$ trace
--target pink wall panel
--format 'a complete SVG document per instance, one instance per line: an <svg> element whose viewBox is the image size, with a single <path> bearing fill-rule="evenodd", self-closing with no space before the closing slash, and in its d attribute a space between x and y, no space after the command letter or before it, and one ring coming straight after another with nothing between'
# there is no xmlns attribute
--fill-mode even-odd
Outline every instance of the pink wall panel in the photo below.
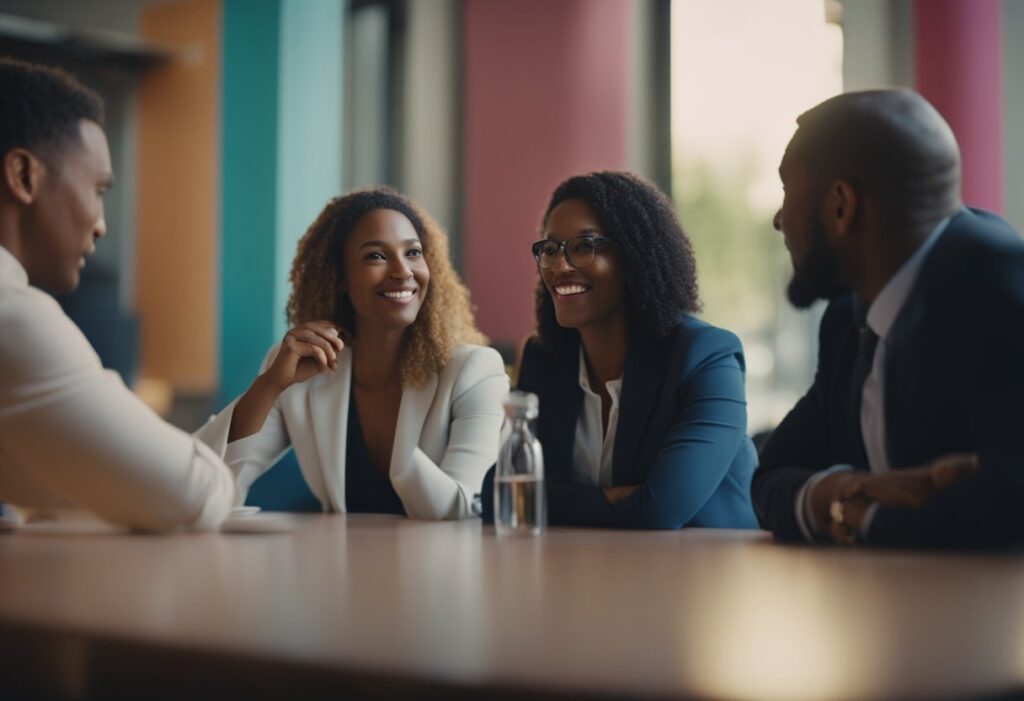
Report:
<svg viewBox="0 0 1024 701"><path fill-rule="evenodd" d="M960 144L963 163L963 198L965 203L998 212L1003 212L1002 106L1001 77L1002 63L1001 0L916 0L914 23L916 80L917 89L934 104L950 123Z"/></svg>
<svg viewBox="0 0 1024 701"><path fill-rule="evenodd" d="M481 327L494 341L520 342L533 327L533 291L537 275L528 244L537 237L540 216L554 187L569 175L599 169L623 169L626 163L627 65L630 14L627 0L471 0L464 4L464 158L463 259Z"/></svg>

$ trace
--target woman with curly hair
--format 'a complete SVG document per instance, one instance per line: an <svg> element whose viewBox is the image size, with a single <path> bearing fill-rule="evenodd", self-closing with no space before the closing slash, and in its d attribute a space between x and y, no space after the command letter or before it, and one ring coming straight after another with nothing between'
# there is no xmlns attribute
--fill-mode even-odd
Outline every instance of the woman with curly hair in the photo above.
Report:
<svg viewBox="0 0 1024 701"><path fill-rule="evenodd" d="M692 247L675 216L670 202L655 186L629 173L600 172L570 178L556 189L543 216L541 238L531 246L540 277L536 295L537 335L528 340L522 354L517 388L539 395L538 436L543 447L550 524L618 528L757 527L748 491L757 456L747 435L743 353L739 339L692 316L699 306L695 260ZM486 518L493 509L489 476L483 492Z"/></svg>
<svg viewBox="0 0 1024 701"><path fill-rule="evenodd" d="M300 241L290 276L293 291L286 307L291 330L268 354L252 387L197 432L234 470L240 504L253 481L271 467L289 445L293 446L304 478L325 511L394 513L422 519L467 518L486 471L496 458L508 380L499 353L482 345L486 340L475 327L468 293L448 261L447 239L440 227L414 204L390 188L359 190L330 201Z"/></svg>

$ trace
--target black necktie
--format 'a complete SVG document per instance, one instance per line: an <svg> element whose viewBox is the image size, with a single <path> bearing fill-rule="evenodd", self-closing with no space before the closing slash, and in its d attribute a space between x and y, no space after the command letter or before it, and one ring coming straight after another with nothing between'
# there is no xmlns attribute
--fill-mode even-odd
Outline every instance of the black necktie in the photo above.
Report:
<svg viewBox="0 0 1024 701"><path fill-rule="evenodd" d="M849 412L850 432L855 467L869 469L869 464L864 444L860 421L863 390L865 382L871 371L874 355L878 341L878 336L865 324L859 331L857 353L852 373L850 391Z"/></svg>

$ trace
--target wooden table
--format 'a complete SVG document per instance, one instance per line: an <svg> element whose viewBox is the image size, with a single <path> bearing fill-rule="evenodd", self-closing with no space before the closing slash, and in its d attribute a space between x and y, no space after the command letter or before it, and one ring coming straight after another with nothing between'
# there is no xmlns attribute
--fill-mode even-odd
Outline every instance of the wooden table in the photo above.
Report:
<svg viewBox="0 0 1024 701"><path fill-rule="evenodd" d="M251 535L217 533L167 536L0 534L0 697L27 691L35 696L153 698L309 696L367 698L522 698L525 691L546 697L787 699L933 698L1007 694L1024 690L1024 556L978 556L831 550L775 545L764 533L731 531L633 532L553 529L540 539L500 539L478 522L424 523L386 517L295 515L291 533Z"/></svg>

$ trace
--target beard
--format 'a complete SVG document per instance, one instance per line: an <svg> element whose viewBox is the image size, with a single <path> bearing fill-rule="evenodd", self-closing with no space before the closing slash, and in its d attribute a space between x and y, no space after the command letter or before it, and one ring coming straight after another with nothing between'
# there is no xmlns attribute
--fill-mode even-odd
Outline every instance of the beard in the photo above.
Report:
<svg viewBox="0 0 1024 701"><path fill-rule="evenodd" d="M806 256L799 265L795 261L793 276L787 288L787 296L791 304L798 309L806 309L819 299L830 299L846 291L837 283L838 271L838 260L827 240L824 228L818 217L812 216L809 225L811 244Z"/></svg>

